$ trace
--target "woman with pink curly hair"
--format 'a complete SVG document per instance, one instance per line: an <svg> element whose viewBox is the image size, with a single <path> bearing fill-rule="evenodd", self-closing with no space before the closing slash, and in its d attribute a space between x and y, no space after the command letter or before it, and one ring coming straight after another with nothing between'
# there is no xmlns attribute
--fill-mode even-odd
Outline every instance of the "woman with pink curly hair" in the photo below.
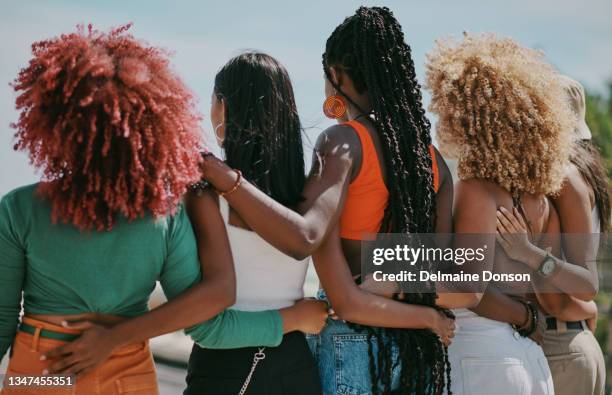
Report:
<svg viewBox="0 0 612 395"><path fill-rule="evenodd" d="M3 395L41 393L39 388L13 388L17 376L62 371L78 374L75 391L88 394L157 393L156 373L146 339L183 328L199 345L215 348L235 348L259 345L276 346L286 331L302 329L307 321L324 323L326 308L321 302L303 302L286 309L252 313L224 309L233 304L235 293L233 262L217 199L207 192L188 196L184 207L181 202L188 185L199 179L200 143L199 119L191 92L171 70L165 52L143 44L126 33L129 25L104 34L90 28L33 44L33 57L13 84L17 97L16 149L28 151L32 164L43 172L43 182L15 189L0 200L0 358L12 347ZM148 313L148 299L158 280L170 302ZM19 320L23 293L24 317ZM67 378L58 384L75 384ZM54 387L53 394L64 390ZM98 347L86 347L93 341Z"/></svg>
<svg viewBox="0 0 612 395"><path fill-rule="evenodd" d="M32 45L34 57L27 68L23 69L13 84L15 91L20 92L15 105L20 112L19 121L12 125L16 130L16 149L28 151L32 163L41 170L46 181L37 186L38 194L50 202L53 222L71 223L81 230L111 230L116 221L115 215L120 214L131 221L150 213L157 218L174 212L188 184L198 179L200 139L199 118L195 110L191 93L170 69L166 58L160 49L143 46L124 32L126 26L107 35L92 31L64 35L57 39L38 42Z"/></svg>

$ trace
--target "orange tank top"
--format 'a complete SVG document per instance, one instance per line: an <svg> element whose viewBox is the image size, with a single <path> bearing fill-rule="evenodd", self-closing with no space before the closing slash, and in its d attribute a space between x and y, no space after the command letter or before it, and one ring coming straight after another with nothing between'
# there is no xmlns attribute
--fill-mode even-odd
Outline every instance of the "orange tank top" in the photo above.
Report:
<svg viewBox="0 0 612 395"><path fill-rule="evenodd" d="M373 141L366 128L355 119L344 124L352 127L358 135L362 149L362 160L361 167L357 176L349 186L345 206L340 218L340 236L345 239L361 240L368 235L372 235L378 232L382 224L384 213L388 203L389 193L385 184L380 163ZM432 157L432 165L434 189L437 193L439 182L439 173L434 148L430 145L429 150Z"/></svg>

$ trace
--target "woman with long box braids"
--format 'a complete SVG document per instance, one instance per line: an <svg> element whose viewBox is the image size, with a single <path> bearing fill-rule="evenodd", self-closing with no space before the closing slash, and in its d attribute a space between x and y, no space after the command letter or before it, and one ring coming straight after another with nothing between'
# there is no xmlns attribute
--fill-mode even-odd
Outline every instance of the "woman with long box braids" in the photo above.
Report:
<svg viewBox="0 0 612 395"><path fill-rule="evenodd" d="M413 61L399 24L387 8L361 7L336 28L328 40L323 58L326 96L324 111L327 116L344 122L326 129L317 140L311 172L304 187L303 200L294 212L279 204L249 182L245 182L226 200L248 225L270 243L288 254L300 259L311 254L322 285L320 297L329 301L340 320L330 320L319 337L311 337L311 345L318 361L324 394L350 393L397 394L440 394L447 384L448 364L444 347L451 339L454 326L452 319L436 304L451 307L470 306L479 300L473 293L454 298L436 298L435 292L408 295L403 299L392 300L366 291L367 280L359 287L361 239L378 232L414 233L451 232L452 179L443 159L431 145L430 128L421 103L420 87L416 80ZM207 157L203 169L204 177L218 188L223 189L235 184L236 172L218 160Z"/></svg>

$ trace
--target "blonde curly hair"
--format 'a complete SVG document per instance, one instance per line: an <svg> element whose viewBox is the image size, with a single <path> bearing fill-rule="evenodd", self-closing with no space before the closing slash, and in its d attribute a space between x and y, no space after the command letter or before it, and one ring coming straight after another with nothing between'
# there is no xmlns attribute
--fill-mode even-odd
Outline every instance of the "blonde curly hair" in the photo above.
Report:
<svg viewBox="0 0 612 395"><path fill-rule="evenodd" d="M458 172L460 179L485 179L496 183L518 198L522 193L537 194L553 194L560 189L572 144L572 134L577 120L569 106L561 77L551 65L546 62L541 52L526 48L509 38L500 38L493 34L464 35L463 40L438 40L433 51L427 55L426 84L433 96L428 109L439 117L435 130L442 153L458 160Z"/></svg>

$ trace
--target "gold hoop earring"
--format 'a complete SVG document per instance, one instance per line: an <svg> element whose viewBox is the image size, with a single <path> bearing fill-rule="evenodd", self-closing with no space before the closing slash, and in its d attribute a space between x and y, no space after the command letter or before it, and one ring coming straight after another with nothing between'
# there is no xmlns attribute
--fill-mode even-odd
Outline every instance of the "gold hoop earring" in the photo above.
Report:
<svg viewBox="0 0 612 395"><path fill-rule="evenodd" d="M222 122L215 126L214 131L215 137L218 145L221 147L223 143L223 138L219 136L218 131L218 129L224 125L224 122Z"/></svg>

